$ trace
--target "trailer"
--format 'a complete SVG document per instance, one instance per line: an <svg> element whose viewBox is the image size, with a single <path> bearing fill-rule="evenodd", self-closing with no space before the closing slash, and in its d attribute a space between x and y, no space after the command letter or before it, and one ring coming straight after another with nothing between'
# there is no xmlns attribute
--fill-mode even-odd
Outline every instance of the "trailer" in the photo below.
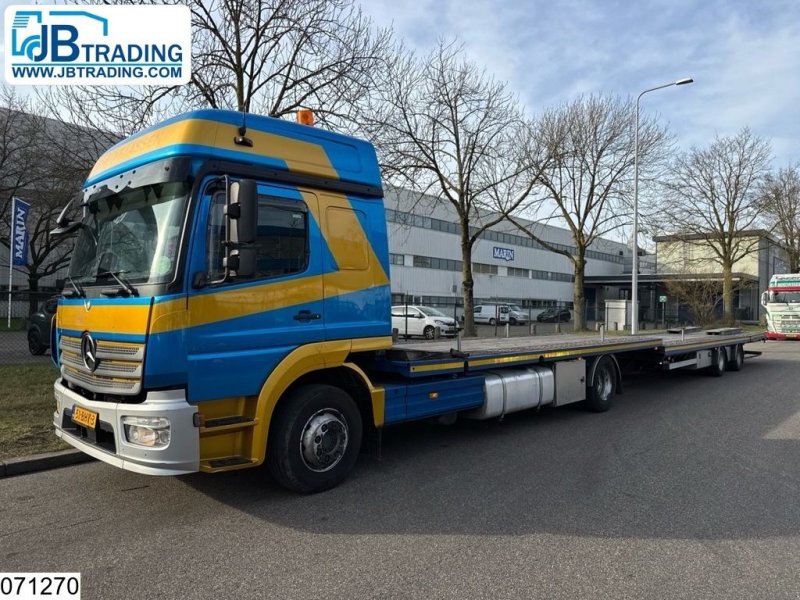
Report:
<svg viewBox="0 0 800 600"><path fill-rule="evenodd" d="M511 412L548 405L559 406L584 401L591 410L602 412L611 408L615 392L621 392L624 373L636 370L708 369L711 375L720 376L727 370L737 371L742 368L746 354L759 355L754 351L746 352L743 345L764 339L764 335L731 328L668 334L657 336L635 336L613 337L582 335L565 335L475 339L466 340L454 349L452 342L440 342L396 345L375 363L370 372L380 377L379 373L396 373L404 379L401 384L389 384L390 391L416 385L423 389L438 377L439 386L445 391L452 380L473 377L477 388L484 387L472 397L464 395L460 387L449 393L436 391L436 409L431 409L432 403L422 404L421 410L411 410L417 403L405 401L406 413L391 410L391 404L387 404L387 414L409 420L425 416L427 410L441 415L449 401L454 412L466 411L465 416L478 419L501 417Z"/></svg>
<svg viewBox="0 0 800 600"><path fill-rule="evenodd" d="M99 158L74 209L83 213L75 222L66 208L59 217L54 235L77 234L65 288L51 330L52 356L60 372L54 384L56 435L79 450L120 469L153 475L226 472L266 464L274 480L297 492L316 492L335 486L349 475L366 440L379 440L383 427L418 419L499 418L514 411L583 402L594 411L608 411L627 371L638 369L706 368L715 375L741 367L745 344L761 337L736 330L640 336L560 336L397 344L392 339L390 268L382 184L374 147L367 142L297 123L227 111L209 110L182 114L123 140Z"/></svg>

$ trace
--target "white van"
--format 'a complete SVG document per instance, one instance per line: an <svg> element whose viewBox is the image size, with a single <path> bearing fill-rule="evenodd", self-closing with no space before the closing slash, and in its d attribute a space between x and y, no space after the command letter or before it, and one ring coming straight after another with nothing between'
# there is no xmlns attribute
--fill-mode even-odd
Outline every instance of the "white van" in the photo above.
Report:
<svg viewBox="0 0 800 600"><path fill-rule="evenodd" d="M474 307L474 323L479 323L492 325L510 323L511 325L522 324L526 324L528 320L528 315L522 311L522 309L515 305L503 304L484 304Z"/></svg>

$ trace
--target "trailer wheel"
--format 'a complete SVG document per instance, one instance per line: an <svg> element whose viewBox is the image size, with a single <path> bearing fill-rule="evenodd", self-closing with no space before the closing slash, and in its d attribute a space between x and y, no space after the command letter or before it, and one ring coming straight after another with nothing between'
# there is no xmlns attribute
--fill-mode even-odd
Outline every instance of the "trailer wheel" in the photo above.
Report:
<svg viewBox="0 0 800 600"><path fill-rule="evenodd" d="M604 412L610 409L613 402L613 397L616 390L616 370L612 359L607 356L600 356L593 365L591 371L589 372L591 379L588 383L586 397L586 406L591 410L597 412Z"/></svg>
<svg viewBox="0 0 800 600"><path fill-rule="evenodd" d="M272 476L283 486L295 492L306 493L320 492L336 486L346 478L354 466L359 453L362 437L362 422L359 410L352 398L342 389L329 385L313 384L297 388L284 398L270 430L267 457L268 468Z"/></svg>
<svg viewBox="0 0 800 600"><path fill-rule="evenodd" d="M712 352L712 364L709 368L709 373L715 377L721 377L725 372L727 364L727 355L724 347L714 348Z"/></svg>
<svg viewBox="0 0 800 600"><path fill-rule="evenodd" d="M744 364L744 353L743 346L740 344L735 346L732 350L733 356L732 360L728 362L727 366L728 370L733 371L740 371Z"/></svg>

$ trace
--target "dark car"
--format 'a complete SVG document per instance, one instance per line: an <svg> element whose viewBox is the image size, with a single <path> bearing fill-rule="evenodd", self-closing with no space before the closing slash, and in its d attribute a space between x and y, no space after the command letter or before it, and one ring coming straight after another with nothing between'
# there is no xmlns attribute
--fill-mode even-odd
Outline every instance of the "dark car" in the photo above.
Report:
<svg viewBox="0 0 800 600"><path fill-rule="evenodd" d="M33 355L40 355L45 353L49 347L50 343L51 325L53 315L56 313L58 297L48 299L42 303L39 311L31 315L27 334L29 351Z"/></svg>
<svg viewBox="0 0 800 600"><path fill-rule="evenodd" d="M560 309L554 308L550 308L538 314L536 318L538 322L569 322L571 319L571 313L569 309L564 308Z"/></svg>

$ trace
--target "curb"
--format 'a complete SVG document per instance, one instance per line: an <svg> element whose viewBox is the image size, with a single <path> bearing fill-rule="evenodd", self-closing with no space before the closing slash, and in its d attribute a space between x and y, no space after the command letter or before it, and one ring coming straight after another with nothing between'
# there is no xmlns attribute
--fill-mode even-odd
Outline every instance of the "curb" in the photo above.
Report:
<svg viewBox="0 0 800 600"><path fill-rule="evenodd" d="M24 457L8 459L4 461L0 461L0 478L8 477L69 466L94 460L92 457L77 450L65 450L54 452L41 454Z"/></svg>

